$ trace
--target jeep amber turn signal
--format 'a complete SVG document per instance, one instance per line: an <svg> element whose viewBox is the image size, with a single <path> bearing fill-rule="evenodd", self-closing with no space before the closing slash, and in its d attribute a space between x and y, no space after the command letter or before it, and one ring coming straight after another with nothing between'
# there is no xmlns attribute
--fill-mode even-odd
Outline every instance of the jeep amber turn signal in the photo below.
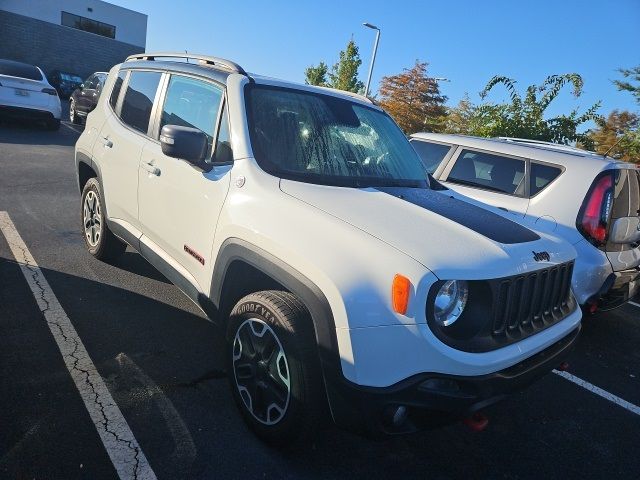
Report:
<svg viewBox="0 0 640 480"><path fill-rule="evenodd" d="M392 300L393 310L397 313L404 315L407 310L411 287L411 283L409 279L399 274L396 274L393 280L392 287Z"/></svg>

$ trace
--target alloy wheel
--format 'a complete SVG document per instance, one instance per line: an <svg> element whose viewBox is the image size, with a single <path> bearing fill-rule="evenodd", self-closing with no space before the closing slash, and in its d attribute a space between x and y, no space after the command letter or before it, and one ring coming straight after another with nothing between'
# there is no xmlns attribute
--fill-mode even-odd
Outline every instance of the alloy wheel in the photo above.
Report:
<svg viewBox="0 0 640 480"><path fill-rule="evenodd" d="M83 208L83 220L85 235L87 241L91 247L97 247L101 235L102 217L100 203L98 197L94 191L90 190L85 197Z"/></svg>
<svg viewBox="0 0 640 480"><path fill-rule="evenodd" d="M233 346L233 367L235 383L244 405L256 420L266 425L273 425L278 423L286 414L290 399L291 393L290 371L286 355L281 343L273 329L264 321L253 318L244 321L236 331Z"/></svg>

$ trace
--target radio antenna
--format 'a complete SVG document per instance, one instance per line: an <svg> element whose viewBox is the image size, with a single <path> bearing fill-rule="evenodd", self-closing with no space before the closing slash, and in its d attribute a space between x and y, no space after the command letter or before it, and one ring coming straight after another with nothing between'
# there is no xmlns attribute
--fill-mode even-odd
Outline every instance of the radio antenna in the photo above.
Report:
<svg viewBox="0 0 640 480"><path fill-rule="evenodd" d="M625 136L624 133L604 154L604 157L607 157L610 152L616 147Z"/></svg>

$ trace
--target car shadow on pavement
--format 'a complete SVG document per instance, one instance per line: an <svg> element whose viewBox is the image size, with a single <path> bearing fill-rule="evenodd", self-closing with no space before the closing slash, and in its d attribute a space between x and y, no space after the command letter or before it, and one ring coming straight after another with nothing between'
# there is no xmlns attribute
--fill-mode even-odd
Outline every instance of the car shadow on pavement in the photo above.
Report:
<svg viewBox="0 0 640 480"><path fill-rule="evenodd" d="M144 259L139 253L132 250L129 246L127 251L112 264L118 268L140 276L168 284L172 283L167 278Z"/></svg>
<svg viewBox="0 0 640 480"><path fill-rule="evenodd" d="M42 125L36 122L18 121L5 121L0 121L0 144L4 143L9 144L32 145L74 146L81 132L61 124L59 131L49 131Z"/></svg>

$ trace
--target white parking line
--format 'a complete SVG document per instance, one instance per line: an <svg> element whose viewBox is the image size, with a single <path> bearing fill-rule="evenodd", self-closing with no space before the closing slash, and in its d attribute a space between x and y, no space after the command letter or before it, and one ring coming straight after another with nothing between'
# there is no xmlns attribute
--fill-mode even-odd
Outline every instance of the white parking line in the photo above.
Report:
<svg viewBox="0 0 640 480"><path fill-rule="evenodd" d="M42 272L15 227L7 212L0 211L0 228L32 292L62 355L63 359L106 450L121 480L137 479L156 480L156 476L117 405L108 390L71 322L53 292Z"/></svg>
<svg viewBox="0 0 640 480"><path fill-rule="evenodd" d="M640 407L637 406L623 399L600 388L565 371L552 370L554 373L587 390L637 415L640 415Z"/></svg>
<svg viewBox="0 0 640 480"><path fill-rule="evenodd" d="M639 307L640 307L640 304L637 303L632 301L629 301L628 303L634 306Z"/></svg>
<svg viewBox="0 0 640 480"><path fill-rule="evenodd" d="M68 128L76 133L82 133L82 131L78 126L78 129L77 129L73 126L63 121L63 122L60 124Z"/></svg>

